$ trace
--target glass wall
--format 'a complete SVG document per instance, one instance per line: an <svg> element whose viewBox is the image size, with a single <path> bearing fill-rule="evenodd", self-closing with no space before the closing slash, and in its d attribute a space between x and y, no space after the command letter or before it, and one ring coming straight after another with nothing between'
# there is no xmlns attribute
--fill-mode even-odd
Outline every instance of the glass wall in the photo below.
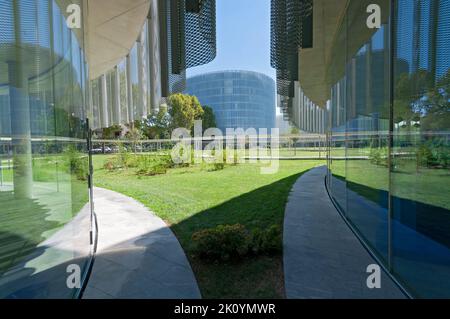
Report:
<svg viewBox="0 0 450 319"><path fill-rule="evenodd" d="M79 292L78 288L67 287L67 266L73 264L79 267L82 282L91 254L90 234L91 230L91 215L88 192L88 160L86 134L85 96L87 79L87 71L82 47L83 41L82 35L73 33L66 25L65 12L54 0L0 0L0 298L68 298L76 296ZM73 1L81 6L81 2Z"/></svg>
<svg viewBox="0 0 450 319"><path fill-rule="evenodd" d="M394 271L404 278L411 290L418 294L425 292L428 297L450 297L450 157L449 138L450 114L450 1L434 1L428 0L417 2L399 0L395 9L396 23L396 46L393 85L393 138L391 176L392 214L393 219L392 228L393 233L392 242L393 257L392 264Z"/></svg>
<svg viewBox="0 0 450 319"><path fill-rule="evenodd" d="M196 76L188 79L186 93L197 96L201 104L209 106L213 109L216 117L217 126L225 133L226 128L241 128L245 129L252 128L267 128L269 133L274 126L275 122L275 84L273 80L267 76L258 73L246 71L228 71L224 72L217 72Z"/></svg>
<svg viewBox="0 0 450 319"><path fill-rule="evenodd" d="M387 14L380 29L369 31L360 27L365 22L354 17L365 16L365 6L359 1L351 1L333 49L334 54L329 76L333 83L329 108L330 141L328 187L333 198L343 214L370 249L410 294L416 297L433 298L450 297L450 173L449 169L450 83L450 0L435 0L413 1L408 0L388 1L376 1Z"/></svg>

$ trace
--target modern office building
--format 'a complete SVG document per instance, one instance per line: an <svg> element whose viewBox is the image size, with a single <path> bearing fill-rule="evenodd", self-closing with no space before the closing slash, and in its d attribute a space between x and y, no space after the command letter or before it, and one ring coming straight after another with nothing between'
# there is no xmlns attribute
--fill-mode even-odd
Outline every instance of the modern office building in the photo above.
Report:
<svg viewBox="0 0 450 319"><path fill-rule="evenodd" d="M449 102L450 80L450 1L446 0L361 0L339 1L317 0L272 0L272 61L278 72L278 93L282 96L280 105L287 116L300 128L313 125L314 117L304 110L304 104L321 108L320 118L324 112L328 144L328 174L325 178L328 191L339 212L365 246L377 259L394 281L411 296L426 298L450 298L450 237L449 148L450 114ZM379 28L370 28L368 7L375 4L381 18ZM289 18L295 10L302 13L294 18ZM287 37L292 29L296 36Z"/></svg>
<svg viewBox="0 0 450 319"><path fill-rule="evenodd" d="M227 128L235 129L240 128L246 129L251 128L266 128L270 133L270 129L275 127L275 118L276 114L275 101L275 83L271 78L265 75L254 72L246 71L221 71L195 76L188 79L186 93L197 96L201 104L210 106L214 111L218 128L225 134Z"/></svg>
<svg viewBox="0 0 450 319"><path fill-rule="evenodd" d="M96 246L96 229L93 202L89 147L90 128L104 128L112 125L129 123L159 107L170 93L182 90L186 68L208 62L215 57L215 0L107 0L0 0L0 244L0 298L69 298L79 296L86 281ZM71 288L67 283L68 270L80 274L80 283ZM77 265L79 269L66 268L70 265Z"/></svg>

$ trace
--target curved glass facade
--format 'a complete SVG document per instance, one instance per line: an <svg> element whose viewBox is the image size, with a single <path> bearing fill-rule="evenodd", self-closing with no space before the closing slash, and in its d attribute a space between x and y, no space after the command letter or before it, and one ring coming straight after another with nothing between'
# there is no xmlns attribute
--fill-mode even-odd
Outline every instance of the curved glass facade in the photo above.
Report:
<svg viewBox="0 0 450 319"><path fill-rule="evenodd" d="M168 86L170 80L162 74L168 71L170 51L166 43L170 37L170 32L162 27L161 21L170 20L169 13L160 8L173 2L168 0L141 1L140 6L150 12L139 12L142 21L131 13L138 7L118 0L110 4L116 9L99 13L104 8L96 1L74 0L70 1L50 0L0 0L0 298L71 298L80 296L95 254L97 232L92 197L92 160L90 154L92 129L100 129L133 122L156 110L164 100L163 86ZM188 27L179 36L187 39L188 49L180 47L180 54L189 56L204 48L202 61L188 60L188 66L206 62L215 56L215 1L184 1L176 1L182 5ZM96 17L107 20L110 28L122 28L128 31L113 39L105 37L105 25L99 28ZM124 34L132 37L128 51L123 52L125 44L120 44L120 52L110 56L105 52L125 38ZM73 14L77 15L68 5L78 5L80 10L80 26L69 27ZM96 49L105 50L101 55L92 48L99 36L102 40ZM191 42L199 36L205 36L200 44Z"/></svg>
<svg viewBox="0 0 450 319"><path fill-rule="evenodd" d="M450 76L450 1L413 1L407 0L389 1L374 1L390 11L381 28L364 37L368 40L358 46L352 35L361 21L352 17L364 15L365 6L359 1L351 1L338 34L343 41L336 43L333 52L346 52L346 54L335 54L331 63L329 78L333 80L328 120L330 128L329 137L329 175L327 179L328 188L335 202L345 217L363 240L392 274L412 296L430 298L450 298L450 197L449 186Z"/></svg>
<svg viewBox="0 0 450 319"><path fill-rule="evenodd" d="M266 128L270 131L271 128L275 127L275 85L274 80L265 75L248 71L225 71L206 74L188 78L186 93L197 96L201 104L209 106L213 109L216 117L217 126L225 133L227 128L241 128L245 129L252 128Z"/></svg>
<svg viewBox="0 0 450 319"><path fill-rule="evenodd" d="M0 298L67 298L77 296L80 287L68 287L66 283L68 265L77 265L82 283L92 251L90 238L91 226L91 211L89 203L88 177L87 130L85 103L88 72L83 51L83 39L67 27L63 11L54 0L0 0L0 213ZM82 1L71 1L82 7Z"/></svg>

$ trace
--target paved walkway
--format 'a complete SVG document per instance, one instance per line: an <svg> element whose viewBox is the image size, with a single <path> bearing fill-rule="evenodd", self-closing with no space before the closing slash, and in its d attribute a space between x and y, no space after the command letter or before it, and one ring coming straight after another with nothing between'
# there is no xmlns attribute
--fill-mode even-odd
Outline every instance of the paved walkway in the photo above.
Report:
<svg viewBox="0 0 450 319"><path fill-rule="evenodd" d="M202 298L190 265L178 241L167 225L160 219L150 212L145 206L126 196L107 190L96 188L94 196L99 228L98 247L94 266L83 297L87 299L106 298L145 298L158 299L162 298L177 299L193 299Z"/></svg>
<svg viewBox="0 0 450 319"><path fill-rule="evenodd" d="M307 298L406 298L400 290L383 271L381 278L381 289L369 289L366 284L368 273L366 273L367 266L376 262L365 249L341 217L333 205L326 191L325 185L326 167L318 167L301 176L292 189L285 211L284 234L284 263L286 296L293 299Z"/></svg>

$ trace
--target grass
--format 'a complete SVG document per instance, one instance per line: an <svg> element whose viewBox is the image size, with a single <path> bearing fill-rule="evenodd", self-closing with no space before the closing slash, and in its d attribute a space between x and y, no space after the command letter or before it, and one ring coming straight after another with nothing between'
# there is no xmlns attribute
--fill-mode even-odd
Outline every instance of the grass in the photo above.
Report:
<svg viewBox="0 0 450 319"><path fill-rule="evenodd" d="M447 169L435 169L423 168L417 169L415 163L406 161L394 169L391 176L393 193L396 197L415 201L434 206L450 209L450 189L448 186L450 174ZM347 181L352 189L361 195L375 202L379 201L377 190L388 191L389 187L389 175L386 167L374 165L367 160L349 160L345 162L335 161L332 168L333 174Z"/></svg>
<svg viewBox="0 0 450 319"><path fill-rule="evenodd" d="M278 173L271 175L260 175L260 165L243 164L235 166L226 166L224 170L216 171L209 171L199 166L171 169L165 175L146 177L138 177L133 169L108 172L101 167L108 156L94 156L95 173L94 178L95 185L120 192L140 201L170 225L188 255L204 298L284 298L282 256L264 256L248 258L238 263L207 264L194 257L191 242L192 234L199 230L223 224L242 224L251 229L257 227L264 228L276 224L282 226L285 206L289 192L295 182L303 172L323 163L322 161L281 161Z"/></svg>
<svg viewBox="0 0 450 319"><path fill-rule="evenodd" d="M0 225L0 275L34 251L36 246L56 232L73 219L88 201L88 188L87 181L79 180L69 173L69 168L61 156L49 156L33 160L33 199L16 199L12 191L0 191L0 202L2 221ZM12 185L13 179L13 168L9 168L5 160L3 164L2 177L3 185ZM60 162L57 173L56 158Z"/></svg>

